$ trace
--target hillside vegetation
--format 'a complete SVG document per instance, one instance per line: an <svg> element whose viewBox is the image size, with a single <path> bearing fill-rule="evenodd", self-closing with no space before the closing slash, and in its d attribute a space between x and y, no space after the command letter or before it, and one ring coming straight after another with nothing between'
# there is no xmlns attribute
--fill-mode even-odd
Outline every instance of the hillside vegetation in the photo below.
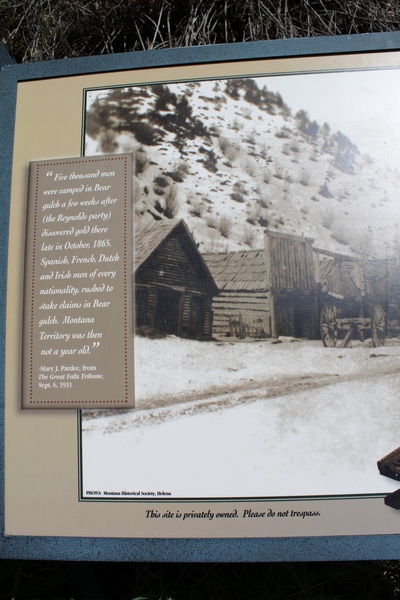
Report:
<svg viewBox="0 0 400 600"><path fill-rule="evenodd" d="M122 88L90 93L86 124L86 155L119 152L133 152L135 160L135 218L185 218L201 251L215 252L263 247L263 232L266 228L287 233L311 237L318 247L343 253L372 257L384 257L394 255L397 235L396 201L399 172L392 168L380 165L359 149L343 132L331 130L329 123L318 123L304 110L293 113L280 94L269 90L265 78L255 79L235 79Z"/></svg>

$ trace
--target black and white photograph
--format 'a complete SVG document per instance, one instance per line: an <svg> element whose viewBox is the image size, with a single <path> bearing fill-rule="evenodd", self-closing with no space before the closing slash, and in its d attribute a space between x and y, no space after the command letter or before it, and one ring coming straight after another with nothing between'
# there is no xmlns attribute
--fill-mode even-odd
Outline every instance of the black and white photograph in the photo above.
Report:
<svg viewBox="0 0 400 600"><path fill-rule="evenodd" d="M400 351L399 220L400 70L384 68L155 83L86 90L84 124L85 156L119 153L133 153L133 245L135 409L128 410L82 410L81 436L82 498L96 500L319 498L385 496L400 487L395 478L382 476L376 462L400 446Z"/></svg>

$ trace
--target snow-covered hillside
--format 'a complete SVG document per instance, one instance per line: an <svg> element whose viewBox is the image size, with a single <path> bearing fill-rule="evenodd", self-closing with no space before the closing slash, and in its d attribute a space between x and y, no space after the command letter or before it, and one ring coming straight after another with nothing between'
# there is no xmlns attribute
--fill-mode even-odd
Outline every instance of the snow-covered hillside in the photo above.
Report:
<svg viewBox="0 0 400 600"><path fill-rule="evenodd" d="M184 218L203 253L263 247L263 230L268 229L312 237L316 246L348 254L383 258L395 255L399 216L397 197L400 172L375 162L342 133L331 131L329 123L317 123L304 109L294 115L281 96L268 90L268 78L194 82L113 89L108 91L89 92L86 125L86 155L133 151L135 160L135 218Z"/></svg>

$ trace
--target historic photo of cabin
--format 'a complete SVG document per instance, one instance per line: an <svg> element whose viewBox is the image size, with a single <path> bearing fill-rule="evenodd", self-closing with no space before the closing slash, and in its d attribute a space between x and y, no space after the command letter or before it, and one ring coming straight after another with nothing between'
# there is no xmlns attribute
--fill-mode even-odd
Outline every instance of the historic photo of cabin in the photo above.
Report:
<svg viewBox="0 0 400 600"><path fill-rule="evenodd" d="M326 498L386 495L397 488L396 482L379 474L376 461L399 446L400 295L399 232L400 222L398 149L400 145L400 126L396 100L400 91L400 73L396 68L161 83L87 90L85 109L85 156L132 151L134 158L133 278L134 298L135 409L127 411L82 411L82 498L123 499Z"/></svg>

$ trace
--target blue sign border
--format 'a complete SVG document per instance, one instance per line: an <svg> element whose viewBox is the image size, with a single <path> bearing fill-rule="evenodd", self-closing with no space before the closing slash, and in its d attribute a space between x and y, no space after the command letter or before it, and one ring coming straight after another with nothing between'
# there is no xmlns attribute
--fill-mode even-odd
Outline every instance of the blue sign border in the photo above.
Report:
<svg viewBox="0 0 400 600"><path fill-rule="evenodd" d="M355 35L271 41L171 49L70 59L24 64L13 64L7 53L1 47L0 62L3 66L0 77L0 299L0 353L2 357L0 371L0 470L0 557L11 559L81 560L102 561L229 562L375 560L400 558L400 535L306 537L250 539L130 539L4 536L4 381L5 327L8 237L11 172L17 84L22 81L168 66L217 63L227 61L239 61L286 57L317 56L364 53L375 53L400 50L400 32Z"/></svg>

